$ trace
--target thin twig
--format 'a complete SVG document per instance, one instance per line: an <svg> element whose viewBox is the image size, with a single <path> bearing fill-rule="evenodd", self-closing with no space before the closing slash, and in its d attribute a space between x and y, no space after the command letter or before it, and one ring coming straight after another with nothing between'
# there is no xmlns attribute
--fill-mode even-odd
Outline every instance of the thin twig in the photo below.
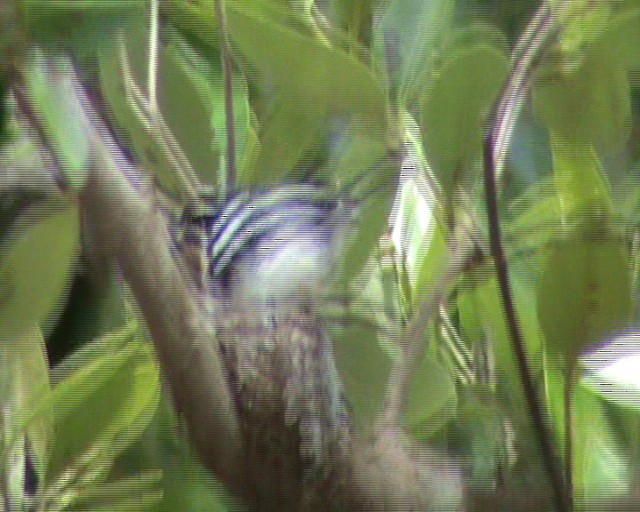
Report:
<svg viewBox="0 0 640 512"><path fill-rule="evenodd" d="M124 38L121 36L118 41L120 74L128 104L148 135L156 142L155 147L162 152L172 171L180 183L180 191L186 200L193 200L197 198L200 187L200 182L194 169L175 137L167 125L158 107L153 108L150 99L146 98L136 82L130 66Z"/></svg>
<svg viewBox="0 0 640 512"><path fill-rule="evenodd" d="M573 482L573 402L574 378L576 373L574 364L572 364L568 372L567 379L564 385L564 408L565 430L565 440L564 463L565 479L569 504L572 508L574 495Z"/></svg>
<svg viewBox="0 0 640 512"><path fill-rule="evenodd" d="M228 193L236 188L237 177L236 158L235 135L235 130L233 88L233 64L227 27L224 0L214 0L220 38L220 49L223 72L225 107L225 116L227 147L227 180L226 187Z"/></svg>
<svg viewBox="0 0 640 512"><path fill-rule="evenodd" d="M151 112L155 114L159 111L157 96L157 85L159 54L159 0L151 0L150 5L149 44L149 61L147 81L148 101Z"/></svg>
<svg viewBox="0 0 640 512"><path fill-rule="evenodd" d="M385 398L383 414L381 421L382 425L389 427L395 427L400 424L413 379L422 361L426 348L424 333L429 323L437 314L441 305L446 299L454 283L476 253L477 246L467 227L462 225L454 239L461 241L460 245L454 248L445 268L438 279L433 282L433 292L420 306L403 332L400 341L400 347L401 351L391 370Z"/></svg>
<svg viewBox="0 0 640 512"><path fill-rule="evenodd" d="M527 357L524 336L520 327L513 294L509 280L508 265L502 241L499 213L497 181L502 174L507 153L518 117L527 99L531 84L531 75L538 61L546 49L555 39L558 29L552 11L545 3L536 14L531 24L537 30L527 30L524 34L531 38L530 45L518 45L519 49L526 48L511 74L489 125L490 129L484 140L484 182L489 234L489 244L493 258L510 338L518 366L523 391L542 453L542 458L554 492L554 498L557 510L569 512L571 507L555 445L554 436L546 421L545 410L535 385Z"/></svg>

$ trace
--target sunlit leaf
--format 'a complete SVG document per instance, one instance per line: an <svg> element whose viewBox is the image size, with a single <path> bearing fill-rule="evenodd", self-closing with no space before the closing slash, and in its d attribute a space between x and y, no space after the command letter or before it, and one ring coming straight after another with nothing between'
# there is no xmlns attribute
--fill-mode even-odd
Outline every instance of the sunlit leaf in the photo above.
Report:
<svg viewBox="0 0 640 512"><path fill-rule="evenodd" d="M599 395L602 399L640 411L640 381L638 369L640 362L640 334L633 331L608 340L601 344L581 358L580 365L585 371L582 384Z"/></svg>

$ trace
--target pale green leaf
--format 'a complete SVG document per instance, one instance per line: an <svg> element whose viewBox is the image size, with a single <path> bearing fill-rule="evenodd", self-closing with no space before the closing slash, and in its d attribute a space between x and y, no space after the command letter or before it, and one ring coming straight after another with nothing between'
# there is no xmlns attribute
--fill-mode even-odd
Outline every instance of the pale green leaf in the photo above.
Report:
<svg viewBox="0 0 640 512"><path fill-rule="evenodd" d="M25 404L20 416L25 425L30 447L34 456L33 460L36 471L41 478L44 474L51 448L53 432L53 413L50 399L51 393L49 378L49 369L46 351L45 342L39 329L29 329L25 334L10 345L10 352L15 359L14 363L19 365L18 374L14 375L14 385L20 387L20 400Z"/></svg>
<svg viewBox="0 0 640 512"><path fill-rule="evenodd" d="M80 509L88 511L134 511L155 510L152 506L157 506L163 498L163 493L161 485L163 477L162 472L155 470L148 470L137 475L111 482L92 485L79 491L74 509Z"/></svg>
<svg viewBox="0 0 640 512"><path fill-rule="evenodd" d="M27 75L27 84L32 108L37 111L47 132L51 145L55 147L56 155L63 164L62 172L77 193L81 190L86 180L89 169L89 158L88 121L76 95L68 93L73 86L72 80L71 62L67 59L37 52L32 57Z"/></svg>

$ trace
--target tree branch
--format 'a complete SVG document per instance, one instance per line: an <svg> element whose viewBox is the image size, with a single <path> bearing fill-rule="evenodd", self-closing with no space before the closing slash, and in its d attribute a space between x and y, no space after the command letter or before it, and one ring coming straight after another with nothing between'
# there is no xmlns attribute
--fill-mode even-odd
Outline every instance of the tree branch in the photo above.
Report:
<svg viewBox="0 0 640 512"><path fill-rule="evenodd" d="M74 91L78 96L92 125L87 127L92 147L93 164L87 184L81 198L82 207L92 229L99 250L116 258L140 306L154 341L157 353L170 385L177 408L184 415L192 441L198 454L206 465L233 490L240 491L244 488L244 471L237 418L211 325L200 304L196 301L197 293L179 270L169 250L169 237L164 220L141 191L134 189L119 167L127 160L113 155L117 146L90 107L76 77Z"/></svg>

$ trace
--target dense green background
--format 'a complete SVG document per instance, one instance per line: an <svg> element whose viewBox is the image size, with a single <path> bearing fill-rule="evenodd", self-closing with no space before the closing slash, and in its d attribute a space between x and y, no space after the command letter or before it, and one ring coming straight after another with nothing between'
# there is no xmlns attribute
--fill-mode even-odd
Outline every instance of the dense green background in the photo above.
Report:
<svg viewBox="0 0 640 512"><path fill-rule="evenodd" d="M69 54L100 99L122 142L172 201L184 202L186 184L174 148L146 111L149 4L138 0L16 0L0 7L0 92L4 102L0 158L0 494L18 511L34 498L42 510L233 510L233 503L191 455L163 390L152 347L117 273L91 250L90 234L82 233L76 198L87 180L89 145L80 107L68 93ZM399 332L429 292L448 255L445 241L463 219L473 218L484 233L484 198L480 180L482 135L485 119L510 69L510 49L533 13L535 2L375 0L226 0L227 24L235 62L233 85L238 187L252 187L305 179L325 183L334 192L363 200L358 241L349 248L345 278L351 295L348 320L334 329L337 358L358 425L367 425L378 411ZM598 364L614 357L605 344L615 338L619 354L637 351L640 184L638 180L638 70L640 66L640 1L574 0L559 19L564 29L535 74L531 99L516 129L501 196L501 217L519 316L535 377L551 411L552 425L560 444L565 443L565 386L589 374L573 391L573 478L578 498L623 493L638 477L638 403L624 398L639 391L629 384L604 379L582 355L599 347ZM417 439L442 445L469 463L473 486L491 488L498 482L543 480L528 413L524 407L490 258L484 257L460 276L441 314L424 335L429 348L414 384L405 422ZM200 182L220 196L229 190L224 95L218 28L212 2L169 0L160 5L161 45L157 82L160 113ZM19 75L63 167L64 194L35 180L49 169L34 136L16 116L8 91ZM421 179L399 179L398 147L402 142ZM37 483L32 499L23 495L26 458ZM398 212L389 231L386 226L393 199L399 190ZM425 175L434 195L421 193Z"/></svg>

